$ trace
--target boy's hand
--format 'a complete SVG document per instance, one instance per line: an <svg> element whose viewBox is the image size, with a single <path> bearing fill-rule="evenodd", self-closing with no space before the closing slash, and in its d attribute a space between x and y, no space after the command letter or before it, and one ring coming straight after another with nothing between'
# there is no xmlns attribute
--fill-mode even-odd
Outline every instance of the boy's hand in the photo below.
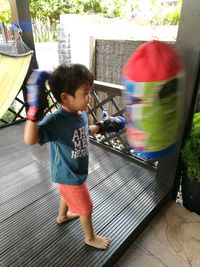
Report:
<svg viewBox="0 0 200 267"><path fill-rule="evenodd" d="M98 133L102 134L107 133L114 132L118 132L118 131L123 129L125 126L126 122L124 118L125 117L119 116L115 116L117 117L108 117L106 120L97 122L96 124L99 125L100 129Z"/></svg>
<svg viewBox="0 0 200 267"><path fill-rule="evenodd" d="M49 73L45 71L34 70L31 74L28 80L26 85L27 91L27 102L29 106L26 119L34 121L35 122L39 120L43 117L44 110L49 107L47 98L48 94L47 91L45 84L46 80L49 78Z"/></svg>

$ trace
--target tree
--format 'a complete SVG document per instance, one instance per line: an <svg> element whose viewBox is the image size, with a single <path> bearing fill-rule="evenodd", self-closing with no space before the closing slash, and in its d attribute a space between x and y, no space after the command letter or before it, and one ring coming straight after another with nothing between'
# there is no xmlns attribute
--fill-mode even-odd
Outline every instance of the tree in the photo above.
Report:
<svg viewBox="0 0 200 267"><path fill-rule="evenodd" d="M60 14L102 14L103 16L112 18L117 17L127 17L134 19L137 24L145 24L164 25L168 24L175 25L179 23L182 0L178 0L178 4L176 8L170 9L169 5L162 7L158 1L159 0L149 0L148 5L150 8L148 12L146 2L139 0L70 0L26 0L30 2L30 11L33 24L33 29L36 42L37 41L48 41L56 40L56 30ZM0 0L0 20L9 23L11 20L9 2L4 0ZM145 8L145 12L140 7L142 2ZM143 15L146 12L146 16Z"/></svg>
<svg viewBox="0 0 200 267"><path fill-rule="evenodd" d="M9 2L5 0L0 0L0 21L5 23L8 24L11 22L11 14L10 9Z"/></svg>

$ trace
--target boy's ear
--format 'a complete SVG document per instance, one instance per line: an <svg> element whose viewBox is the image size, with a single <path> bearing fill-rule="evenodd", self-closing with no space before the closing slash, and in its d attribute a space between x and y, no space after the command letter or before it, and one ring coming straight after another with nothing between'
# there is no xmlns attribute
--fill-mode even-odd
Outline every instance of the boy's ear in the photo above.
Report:
<svg viewBox="0 0 200 267"><path fill-rule="evenodd" d="M61 99L62 103L66 103L64 102L68 101L68 94L66 92L62 92L64 93L61 93Z"/></svg>

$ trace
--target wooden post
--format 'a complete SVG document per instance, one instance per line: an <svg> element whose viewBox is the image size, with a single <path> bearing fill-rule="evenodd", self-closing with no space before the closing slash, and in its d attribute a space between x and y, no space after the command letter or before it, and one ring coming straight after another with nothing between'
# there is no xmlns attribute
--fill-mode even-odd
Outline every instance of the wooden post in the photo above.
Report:
<svg viewBox="0 0 200 267"><path fill-rule="evenodd" d="M29 9L29 0L9 0L11 12L12 19L12 23L15 23L21 27L22 31L22 38L24 42L30 49L34 51L34 54L31 61L30 66L31 69L37 69L38 67L35 50L35 47L33 38L33 34L31 28L29 30L28 27L32 25L31 22L30 14ZM24 32L23 30L24 28Z"/></svg>
<svg viewBox="0 0 200 267"><path fill-rule="evenodd" d="M200 0L194 0L193 1L187 0L183 0L181 15L178 32L176 44L176 48L182 56L185 67L185 73L184 98L184 115L182 121L182 128L180 132L180 143L177 147L177 149L165 157L159 160L157 174L157 178L170 185L174 186L174 189L177 189L179 182L180 178L179 171L179 157L181 146L184 136L185 131L190 123L191 125L192 113L195 111L191 108L197 95L199 87L199 80L198 76L200 47L200 33L199 29L200 21Z"/></svg>

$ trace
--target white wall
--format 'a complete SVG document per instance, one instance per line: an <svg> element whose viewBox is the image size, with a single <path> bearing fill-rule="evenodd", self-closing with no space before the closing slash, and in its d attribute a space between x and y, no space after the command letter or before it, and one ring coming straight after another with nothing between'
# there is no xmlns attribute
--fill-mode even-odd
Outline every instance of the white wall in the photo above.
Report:
<svg viewBox="0 0 200 267"><path fill-rule="evenodd" d="M91 60L94 49L94 42L96 38L103 39L109 39L116 40L114 39L131 40L148 40L157 39L161 40L172 41L176 40L178 26L135 26L134 21L130 21L119 19L112 19L104 18L100 16L96 15L84 15L68 14L64 14L60 16L60 24L64 27L65 35L70 34L71 50L71 63L81 63L85 65L89 68L91 68L92 64Z"/></svg>

